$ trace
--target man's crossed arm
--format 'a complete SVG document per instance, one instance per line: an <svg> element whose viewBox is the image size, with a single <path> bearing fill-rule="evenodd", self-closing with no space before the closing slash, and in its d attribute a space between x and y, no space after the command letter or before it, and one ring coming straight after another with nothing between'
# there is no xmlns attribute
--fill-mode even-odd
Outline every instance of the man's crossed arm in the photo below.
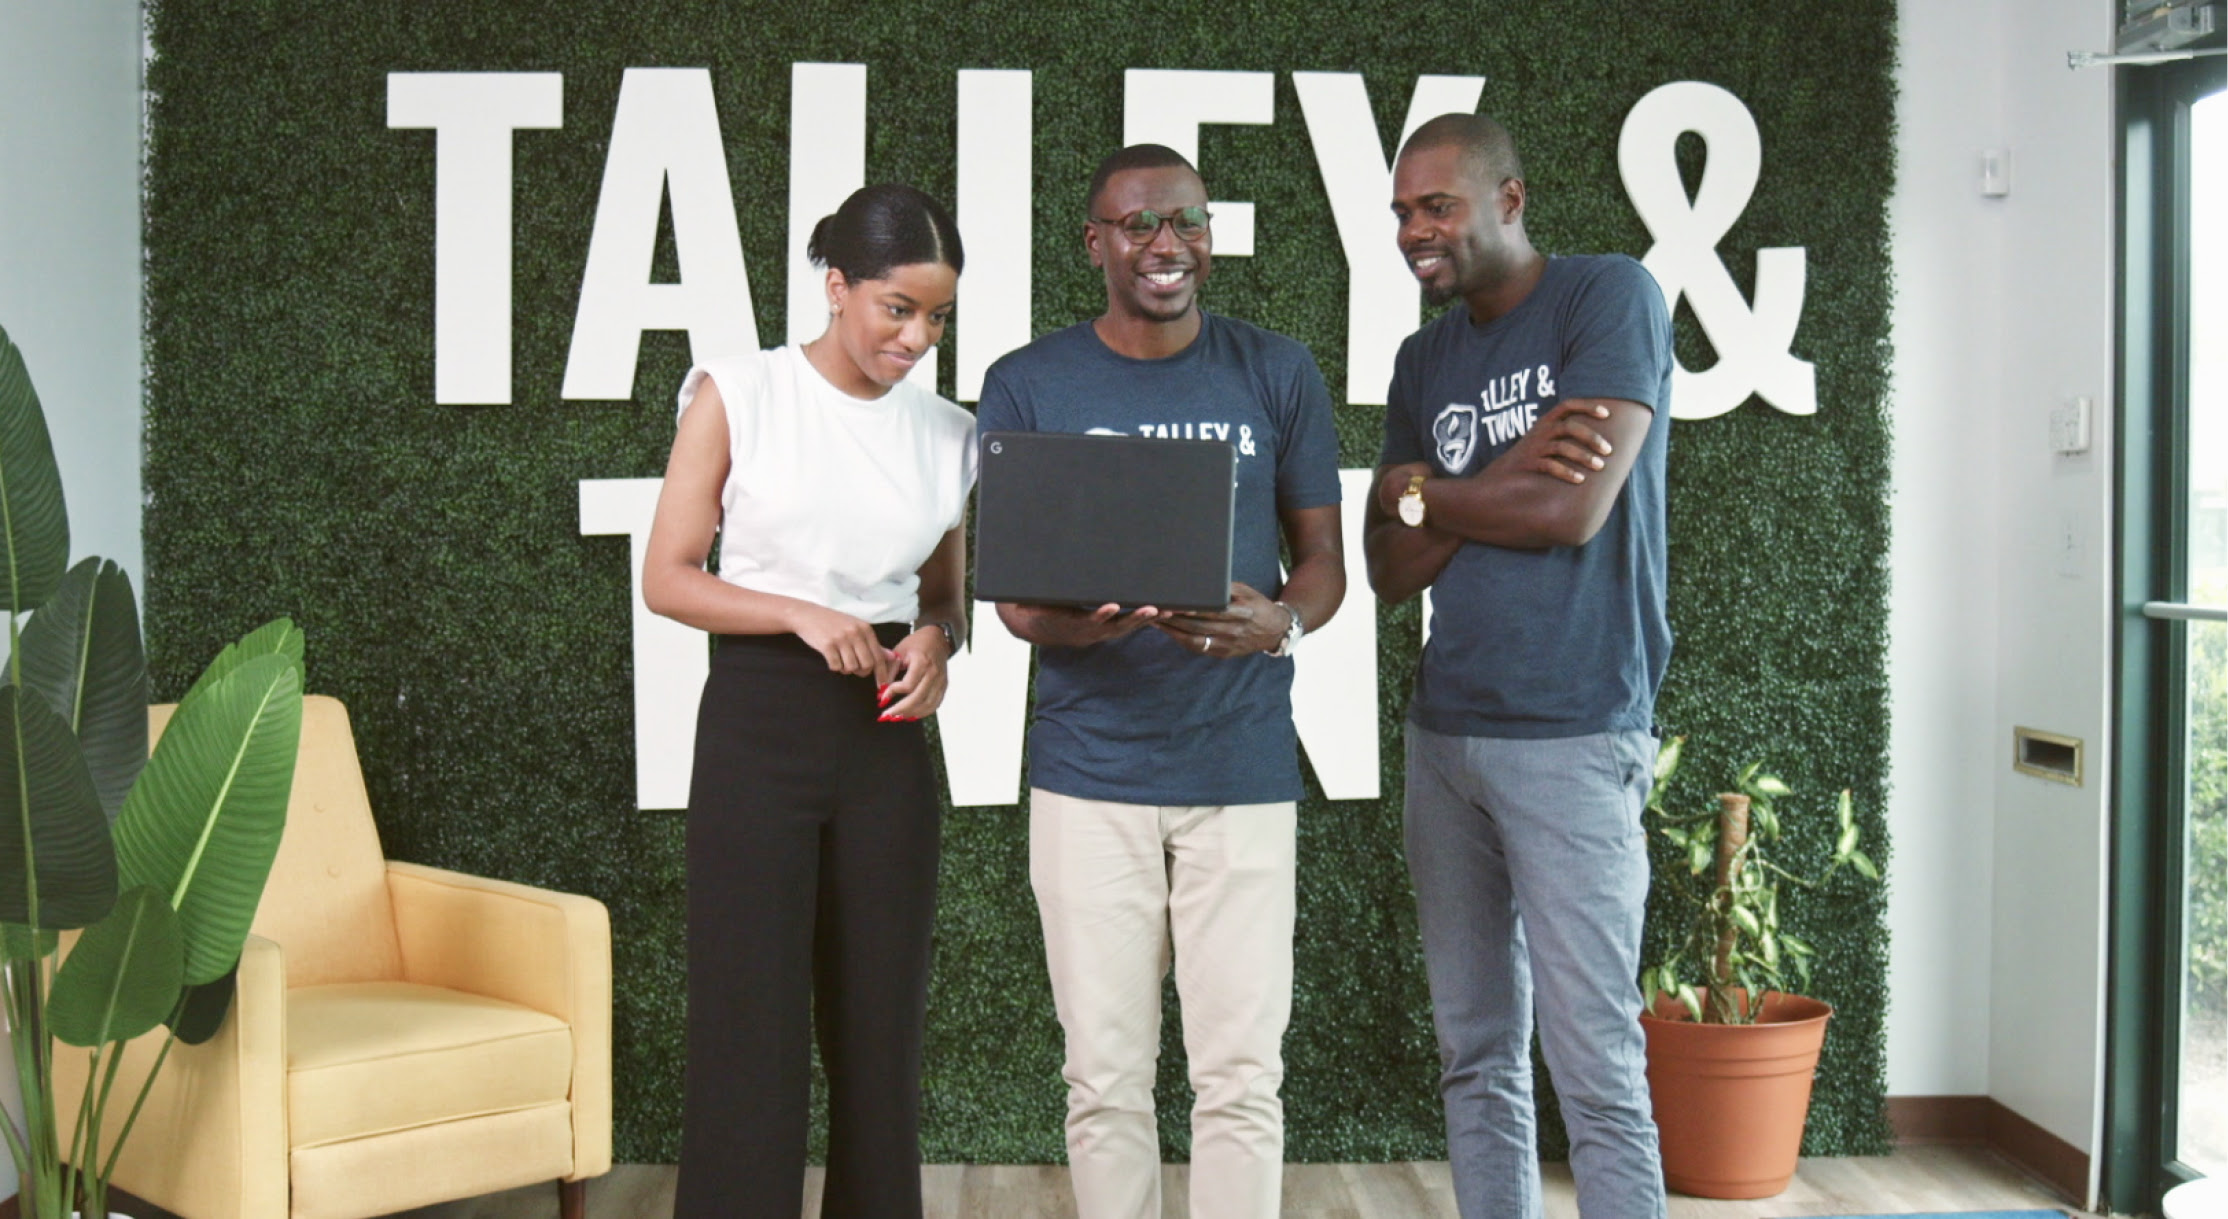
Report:
<svg viewBox="0 0 2228 1219"><path fill-rule="evenodd" d="M1561 402L1502 455L1472 475L1456 478L1433 477L1433 466L1420 462L1381 467L1365 515L1364 544L1371 586L1381 599L1395 604L1427 588L1465 540L1524 550L1583 545L1592 538L1609 515L1640 451L1654 416L1646 405L1619 399L1577 399ZM1424 525L1408 526L1397 517L1398 502L1417 474L1423 476Z"/></svg>

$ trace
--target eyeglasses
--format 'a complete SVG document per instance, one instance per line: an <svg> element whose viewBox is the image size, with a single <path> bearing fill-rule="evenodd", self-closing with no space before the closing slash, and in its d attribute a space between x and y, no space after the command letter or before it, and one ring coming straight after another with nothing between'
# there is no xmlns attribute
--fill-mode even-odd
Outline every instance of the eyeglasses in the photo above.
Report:
<svg viewBox="0 0 2228 1219"><path fill-rule="evenodd" d="M1098 223L1116 226L1128 241L1137 246L1153 242L1164 223L1170 225L1178 239L1188 242L1197 240L1207 233L1211 215L1205 207L1192 205L1165 216L1148 208L1117 218L1092 218Z"/></svg>

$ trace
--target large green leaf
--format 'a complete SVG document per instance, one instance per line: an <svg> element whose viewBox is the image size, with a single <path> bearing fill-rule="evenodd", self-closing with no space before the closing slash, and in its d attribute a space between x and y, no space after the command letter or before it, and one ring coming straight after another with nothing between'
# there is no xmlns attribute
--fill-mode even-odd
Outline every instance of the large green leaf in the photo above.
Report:
<svg viewBox="0 0 2228 1219"><path fill-rule="evenodd" d="M164 1020L184 1045L198 1045L207 1042L220 1031L236 992L238 968L236 961L233 967L213 981L185 988L178 1009Z"/></svg>
<svg viewBox="0 0 2228 1219"><path fill-rule="evenodd" d="M111 846L109 825L73 733L44 698L10 685L0 687L0 921L50 929L84 927L106 916L117 893L117 860Z"/></svg>
<svg viewBox="0 0 2228 1219"><path fill-rule="evenodd" d="M41 605L57 586L68 563L69 533L62 487L44 415L21 355L4 329L0 329L0 610L30 611Z"/></svg>
<svg viewBox="0 0 2228 1219"><path fill-rule="evenodd" d="M31 961L40 960L51 954L59 944L59 932L49 929L34 929L18 924L0 924L0 955L11 961Z"/></svg>
<svg viewBox="0 0 2228 1219"><path fill-rule="evenodd" d="M1654 764L1654 786L1659 789L1668 784L1678 770L1681 755L1686 738L1682 736L1676 736L1664 741L1659 747Z"/></svg>
<svg viewBox="0 0 2228 1219"><path fill-rule="evenodd" d="M203 686L179 706L125 804L115 828L118 865L127 885L152 884L166 894L181 918L186 948L185 982L198 985L221 977L238 959L281 838L297 754L302 700L299 660L274 651L237 664L229 673Z"/></svg>
<svg viewBox="0 0 2228 1219"><path fill-rule="evenodd" d="M229 675L249 660L274 655L287 657L300 675L304 664L304 636L289 618L282 617L265 624L225 648L211 661L180 701L181 708L195 698L202 690Z"/></svg>
<svg viewBox="0 0 2228 1219"><path fill-rule="evenodd" d="M160 891L149 885L126 890L108 916L85 931L58 972L47 1005L48 1026L57 1038L72 1046L93 1047L133 1038L156 1027L171 1013L180 996L184 951L180 921Z"/></svg>
<svg viewBox="0 0 2228 1219"><path fill-rule="evenodd" d="M113 562L90 557L73 566L21 635L22 683L42 693L75 732L106 815L113 821L148 755L147 715L148 685L135 599L129 579Z"/></svg>

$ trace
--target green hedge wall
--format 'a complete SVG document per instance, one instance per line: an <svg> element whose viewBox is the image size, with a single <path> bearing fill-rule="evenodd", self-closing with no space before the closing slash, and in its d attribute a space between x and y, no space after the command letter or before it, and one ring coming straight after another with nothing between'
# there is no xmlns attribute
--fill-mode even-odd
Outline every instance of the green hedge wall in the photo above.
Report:
<svg viewBox="0 0 2228 1219"><path fill-rule="evenodd" d="M1796 419L1753 401L1731 415L1673 428L1671 604L1678 640L1660 719L1693 741L1675 802L1691 805L1741 761L1763 755L1798 789L1799 859L1824 857L1833 789L1855 787L1873 855L1884 858L1888 252L1894 10L1889 0L1779 7L1720 0L1561 0L1377 12L1239 0L1137 0L1110 10L916 0L744 6L670 0L595 7L529 0L308 6L265 0L154 0L147 216L146 617L158 694L174 697L221 642L268 616L291 613L308 632L310 687L349 702L386 848L394 856L595 894L614 914L620 1159L663 1162L677 1156L683 996L680 816L634 811L626 540L577 535L575 481L659 474L671 435L671 394L689 361L682 334L646 335L632 402L564 402L558 392L619 82L626 66L710 66L765 340L781 339L790 63L855 61L869 65L868 180L899 179L951 197L957 68L1035 70L1037 330L1095 314L1103 297L1075 239L1089 168L1119 140L1125 67L1224 68L1278 72L1275 125L1205 129L1201 162L1216 198L1254 199L1271 222L1257 257L1219 262L1208 303L1308 342L1333 387L1344 385L1344 265L1288 72L1361 71L1383 135L1395 136L1418 72L1486 75L1483 103L1517 133L1530 170L1532 236L1547 251L1646 251L1650 239L1619 185L1614 148L1624 113L1651 87L1677 79L1713 80L1745 99L1763 133L1763 180L1720 251L1746 293L1758 246L1806 245L1810 278L1796 352L1817 362L1820 412ZM1289 1156L1314 1162L1443 1156L1427 1004L1399 838L1399 718L1417 642L1414 604L1381 609L1383 800L1302 804L1298 994L1288 1048ZM928 1057L926 1152L933 1161L1038 1162L1062 1158L1060 1053L1028 885L1021 809L949 814ZM435 406L432 388L433 136L385 126L388 71L563 71L566 126L517 137L514 405ZM1824 955L1816 991L1839 1008L1816 1089L1807 1152L1882 1151L1883 893L1793 910ZM1169 1156L1185 1156L1183 1051L1171 1018L1161 1063ZM1344 464L1373 462L1380 410L1338 408ZM1679 348L1691 368L1715 358L1682 305Z"/></svg>

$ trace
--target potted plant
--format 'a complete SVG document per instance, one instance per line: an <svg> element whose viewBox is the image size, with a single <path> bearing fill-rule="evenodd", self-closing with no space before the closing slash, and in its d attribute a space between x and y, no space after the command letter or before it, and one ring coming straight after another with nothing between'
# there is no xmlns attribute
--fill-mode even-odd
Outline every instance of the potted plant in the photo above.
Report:
<svg viewBox="0 0 2228 1219"><path fill-rule="evenodd" d="M0 1125L18 1173L20 1214L27 1219L106 1213L108 1181L143 1098L111 1095L124 1043L163 1024L172 1029L161 1049L214 1036L231 1001L230 982L281 837L298 746L303 680L302 635L282 618L225 649L190 688L150 758L145 663L132 586L115 564L92 557L68 566L68 529L60 479L42 411L18 349L0 329L0 596L8 613L10 654L0 688L0 986L23 1104L23 1124L0 1114ZM53 1066L57 1054L89 1053L87 1092L72 1130L57 1128ZM103 1117L112 1104L132 1106L112 1145L103 1144ZM80 932L65 952L63 932Z"/></svg>
<svg viewBox="0 0 2228 1219"><path fill-rule="evenodd" d="M1667 1184L1681 1193L1728 1199L1768 1197L1783 1191L1796 1168L1815 1070L1831 1008L1790 988L1788 975L1807 987L1814 949L1782 924L1781 885L1816 890L1852 876L1876 883L1879 869L1861 849L1851 793L1844 789L1837 798L1838 833L1830 861L1821 875L1806 879L1772 857L1783 833L1778 803L1795 795L1786 784L1754 762L1740 770L1734 790L1719 794L1717 808L1676 815L1663 806L1665 786L1678 769L1684 738L1673 738L1658 753L1655 788L1648 807L1660 834L1685 854L1688 867L1665 878L1691 901L1694 912L1684 937L1668 958L1642 971L1641 989L1652 1001L1642 1019L1647 1041L1649 1080Z"/></svg>

